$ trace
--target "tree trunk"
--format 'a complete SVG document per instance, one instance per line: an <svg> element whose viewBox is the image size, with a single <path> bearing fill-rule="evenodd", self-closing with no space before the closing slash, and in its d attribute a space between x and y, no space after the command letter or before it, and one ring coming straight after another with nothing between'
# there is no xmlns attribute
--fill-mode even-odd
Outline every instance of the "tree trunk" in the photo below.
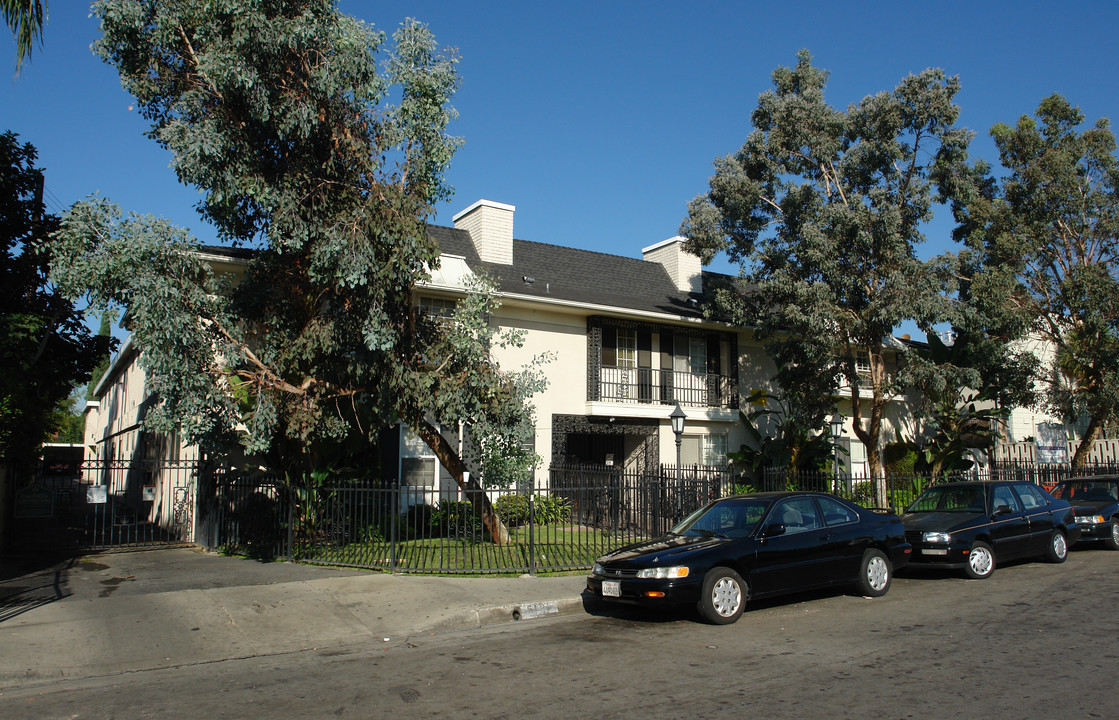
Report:
<svg viewBox="0 0 1119 720"><path fill-rule="evenodd" d="M432 450L440 462L450 473L471 503L475 513L480 517L487 532L495 544L504 545L509 543L508 531L496 513L488 496L474 478L464 481L464 477L468 470L458 453L435 427L426 421L422 421L412 426L413 431L423 439Z"/></svg>
<svg viewBox="0 0 1119 720"><path fill-rule="evenodd" d="M879 352L870 352L872 394L868 427L864 429L863 424L860 391L861 384L856 373L852 373L849 383L850 387L852 412L852 428L856 436L863 444L866 450L869 474L874 483L875 493L875 506L884 508L888 506L886 480L881 461L879 442L882 416L885 403L882 390L885 380L885 367Z"/></svg>
<svg viewBox="0 0 1119 720"><path fill-rule="evenodd" d="M1080 442L1072 458L1071 463L1073 467L1082 467L1086 465L1090 454L1094 446L1095 441L1099 435L1104 423L1100 417L1093 416L1090 421L1085 433Z"/></svg>

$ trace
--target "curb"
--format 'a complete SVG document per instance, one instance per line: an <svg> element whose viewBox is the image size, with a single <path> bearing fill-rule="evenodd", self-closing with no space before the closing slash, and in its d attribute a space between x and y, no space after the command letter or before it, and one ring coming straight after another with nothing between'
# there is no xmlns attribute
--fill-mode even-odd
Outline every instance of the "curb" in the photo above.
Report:
<svg viewBox="0 0 1119 720"><path fill-rule="evenodd" d="M479 607L445 618L429 626L414 630L412 634L423 634L473 628L477 628L554 616L574 614L584 612L584 599L581 595L552 601L518 603L503 605Z"/></svg>

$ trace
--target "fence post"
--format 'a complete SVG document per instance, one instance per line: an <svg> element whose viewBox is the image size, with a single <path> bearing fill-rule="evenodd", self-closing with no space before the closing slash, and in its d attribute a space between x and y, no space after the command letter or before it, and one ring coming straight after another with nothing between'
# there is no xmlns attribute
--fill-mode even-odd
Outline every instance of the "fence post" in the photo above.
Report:
<svg viewBox="0 0 1119 720"><path fill-rule="evenodd" d="M393 503L393 507L392 511L389 515L388 525L390 530L388 532L388 569L396 573L396 527L399 514L399 509L401 509L401 485L397 483L388 489L388 497L392 499Z"/></svg>
<svg viewBox="0 0 1119 720"><path fill-rule="evenodd" d="M287 502L288 512L286 554L288 562L295 562L294 541L293 533L295 520L295 493L289 482L283 485L287 498ZM239 537L238 542L242 539ZM238 534L240 536L240 528Z"/></svg>
<svg viewBox="0 0 1119 720"><path fill-rule="evenodd" d="M530 489L529 494L529 574L535 577L536 569L535 550L534 541L535 519L534 511L535 501L535 489Z"/></svg>

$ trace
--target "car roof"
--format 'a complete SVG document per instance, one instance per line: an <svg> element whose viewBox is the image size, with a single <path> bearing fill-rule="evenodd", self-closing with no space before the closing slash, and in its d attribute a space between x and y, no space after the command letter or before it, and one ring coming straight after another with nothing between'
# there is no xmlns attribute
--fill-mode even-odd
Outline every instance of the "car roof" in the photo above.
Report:
<svg viewBox="0 0 1119 720"><path fill-rule="evenodd" d="M1119 482L1119 475L1093 475L1089 476L1081 476L1070 478L1060 481L1062 483L1068 483L1086 481L1102 481Z"/></svg>
<svg viewBox="0 0 1119 720"><path fill-rule="evenodd" d="M814 491L768 491L764 492L739 494L719 499L720 501L734 499L750 499L775 500L788 497L811 496L822 496L835 498L836 497L827 493L823 493Z"/></svg>

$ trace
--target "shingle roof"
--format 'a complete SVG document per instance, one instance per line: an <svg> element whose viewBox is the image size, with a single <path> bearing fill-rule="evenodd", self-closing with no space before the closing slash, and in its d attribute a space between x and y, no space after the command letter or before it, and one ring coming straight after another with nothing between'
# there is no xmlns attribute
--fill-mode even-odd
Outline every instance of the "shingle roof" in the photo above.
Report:
<svg viewBox="0 0 1119 720"><path fill-rule="evenodd" d="M702 318L699 305L714 280L734 280L730 276L703 272L703 293L679 292L660 263L604 253L513 239L513 265L483 262L479 257L467 231L449 227L428 225L428 234L439 246L442 253L464 257L472 270L483 270L495 280L499 291L505 293L676 315L683 318ZM208 245L201 248L204 252L247 260L259 251L253 249ZM531 283L525 281L526 277L534 279Z"/></svg>
<svg viewBox="0 0 1119 720"><path fill-rule="evenodd" d="M467 231L441 226L428 226L428 233L439 245L442 253L464 257L471 269L484 269L496 282L501 292L552 299L603 305L635 310L673 314L690 318L701 318L701 312L696 303L701 300L701 294L677 291L664 268L658 263L597 252L513 239L512 266L480 261ZM524 281L525 276L534 279L531 283Z"/></svg>

